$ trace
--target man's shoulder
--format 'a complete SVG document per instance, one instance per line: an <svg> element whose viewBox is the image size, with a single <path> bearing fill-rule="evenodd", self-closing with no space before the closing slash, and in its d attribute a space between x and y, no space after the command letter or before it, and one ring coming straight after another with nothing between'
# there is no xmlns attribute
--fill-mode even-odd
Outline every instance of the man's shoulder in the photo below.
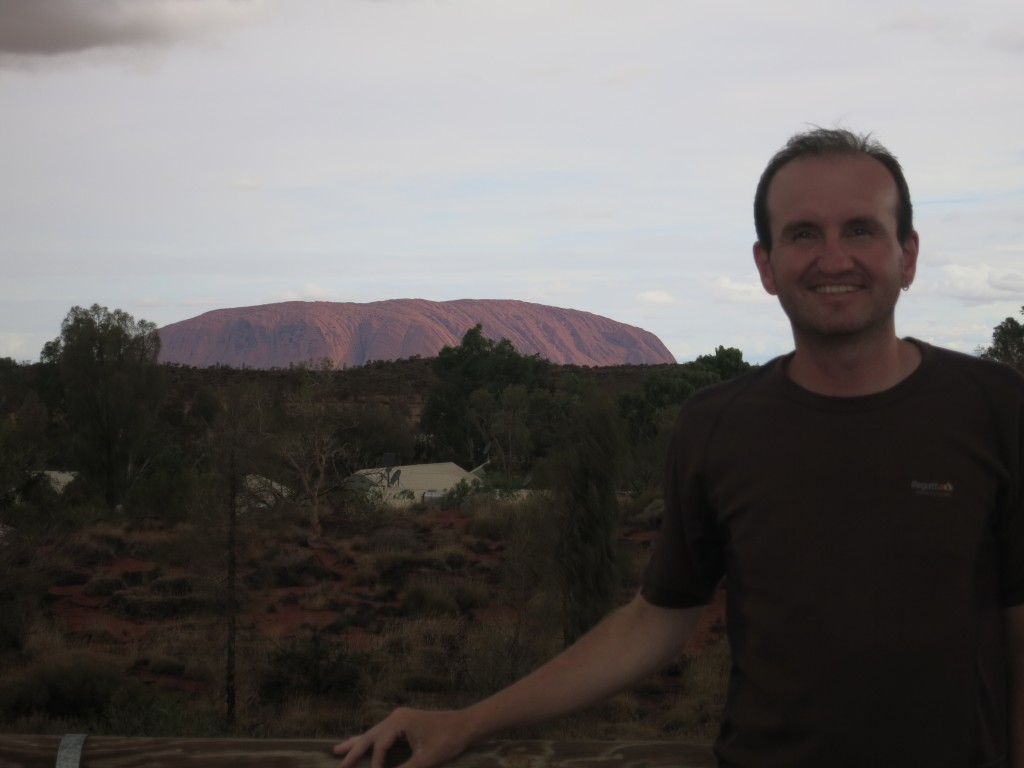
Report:
<svg viewBox="0 0 1024 768"><path fill-rule="evenodd" d="M932 370L949 377L954 381L958 380L966 386L975 386L986 390L993 389L1004 389L1008 392L1024 396L1024 375L1012 367L1001 362L913 340L921 348L924 358Z"/></svg>
<svg viewBox="0 0 1024 768"><path fill-rule="evenodd" d="M693 393L682 405L682 412L693 412L712 413L724 409L741 397L776 386L785 358L779 357L731 379L704 387Z"/></svg>

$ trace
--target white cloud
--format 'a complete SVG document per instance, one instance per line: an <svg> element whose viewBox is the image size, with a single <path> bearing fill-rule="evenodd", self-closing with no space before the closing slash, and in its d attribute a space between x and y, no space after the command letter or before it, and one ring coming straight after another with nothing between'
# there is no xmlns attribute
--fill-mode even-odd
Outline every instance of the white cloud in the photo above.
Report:
<svg viewBox="0 0 1024 768"><path fill-rule="evenodd" d="M715 280L713 287L714 297L720 301L742 303L767 303L773 300L771 296L765 292L764 288L759 283L735 281L728 277L723 276Z"/></svg>
<svg viewBox="0 0 1024 768"><path fill-rule="evenodd" d="M315 283L306 283L297 289L271 292L264 297L264 302L269 303L291 301L349 301L343 295L337 292L323 287Z"/></svg>
<svg viewBox="0 0 1024 768"><path fill-rule="evenodd" d="M1011 24L993 33L991 37L991 42L997 48L1015 54L1019 54L1024 53L1024 25L1018 24L1015 25Z"/></svg>
<svg viewBox="0 0 1024 768"><path fill-rule="evenodd" d="M640 292L636 297L641 303L648 304L671 304L675 303L675 298L668 291L657 289Z"/></svg>
<svg viewBox="0 0 1024 768"><path fill-rule="evenodd" d="M0 311L0 350L25 331L52 339L68 306L79 303L157 311L163 324L209 309L285 300L515 298L577 308L649 327L674 349L707 353L722 344L764 355L786 351L792 342L784 316L758 283L750 261L750 197L763 163L791 132L812 123L873 131L899 155L909 175L924 243L917 284L900 311L948 319L950 328L990 328L1020 303L1023 158L1019 132L1024 114L1016 68L1018 2L994 0L964 9L952 0L865 0L864 13L838 18L829 4L792 0L743 7L653 0L419 0L412 2L304 0L0 0L0 49L46 65L0 71L0 103L4 103L0 199ZM49 9L60 11L54 23L24 27ZM99 67L89 56L136 65ZM801 39L800 46L778 46L778 39ZM26 33L14 35L16 12ZM140 75L138 61L155 63Z"/></svg>
<svg viewBox="0 0 1024 768"><path fill-rule="evenodd" d="M1024 297L1024 274L1014 271L993 272L989 276L989 283L996 291L1015 293Z"/></svg>
<svg viewBox="0 0 1024 768"><path fill-rule="evenodd" d="M24 361L33 362L37 361L44 344L54 338L57 334L46 335L41 333L29 333L6 331L0 331L0 357L8 357L20 362Z"/></svg>
<svg viewBox="0 0 1024 768"><path fill-rule="evenodd" d="M940 269L945 278L941 283L927 291L969 302L985 303L1007 301L1017 295L1024 301L1024 275L1017 271L995 268L988 265L967 265L947 264Z"/></svg>

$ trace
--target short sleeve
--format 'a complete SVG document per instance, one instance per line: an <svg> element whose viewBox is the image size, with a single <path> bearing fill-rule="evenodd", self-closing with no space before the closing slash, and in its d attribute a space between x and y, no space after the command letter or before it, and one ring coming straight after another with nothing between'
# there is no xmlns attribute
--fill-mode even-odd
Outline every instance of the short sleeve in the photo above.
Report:
<svg viewBox="0 0 1024 768"><path fill-rule="evenodd" d="M706 604L711 598L723 574L723 544L714 509L708 503L701 446L706 446L707 436L700 426L701 419L692 419L691 399L684 407L677 422L666 460L664 487L664 511L660 533L653 546L640 593L651 603L662 607L683 608Z"/></svg>
<svg viewBox="0 0 1024 768"><path fill-rule="evenodd" d="M1008 416L1008 427L1011 431L1006 440L1007 463L1010 475L997 522L997 533L1000 568L1001 596L1005 606L1012 606L1024 603L1024 491L1022 487L1024 475L1024 377L1014 376L1016 384L1016 408Z"/></svg>

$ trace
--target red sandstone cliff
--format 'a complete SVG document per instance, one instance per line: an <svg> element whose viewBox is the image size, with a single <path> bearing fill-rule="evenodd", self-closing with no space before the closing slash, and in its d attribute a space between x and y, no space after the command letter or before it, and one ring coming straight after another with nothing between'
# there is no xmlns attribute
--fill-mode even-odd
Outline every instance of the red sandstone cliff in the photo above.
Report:
<svg viewBox="0 0 1024 768"><path fill-rule="evenodd" d="M512 300L462 300L435 302L415 298L367 303L289 302L250 307L216 310L161 328L161 361L200 367L222 364L234 367L270 368L328 359L336 366L360 365L370 360L391 360L416 356L435 357L443 346L457 346L467 330L481 323L485 337L497 340L506 337L522 354L537 354L557 364L602 365L667 363L675 360L661 341L653 333L586 312Z"/></svg>

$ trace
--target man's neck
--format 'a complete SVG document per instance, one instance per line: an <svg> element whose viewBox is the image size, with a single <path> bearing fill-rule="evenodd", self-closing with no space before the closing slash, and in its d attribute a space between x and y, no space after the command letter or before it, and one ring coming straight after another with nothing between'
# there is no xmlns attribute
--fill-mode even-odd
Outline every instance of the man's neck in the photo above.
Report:
<svg viewBox="0 0 1024 768"><path fill-rule="evenodd" d="M787 374L793 382L812 392L835 397L850 397L874 394L891 388L907 377L917 368L921 358L920 351L916 345L893 336L872 342L824 343L797 339L795 352L787 367Z"/></svg>

